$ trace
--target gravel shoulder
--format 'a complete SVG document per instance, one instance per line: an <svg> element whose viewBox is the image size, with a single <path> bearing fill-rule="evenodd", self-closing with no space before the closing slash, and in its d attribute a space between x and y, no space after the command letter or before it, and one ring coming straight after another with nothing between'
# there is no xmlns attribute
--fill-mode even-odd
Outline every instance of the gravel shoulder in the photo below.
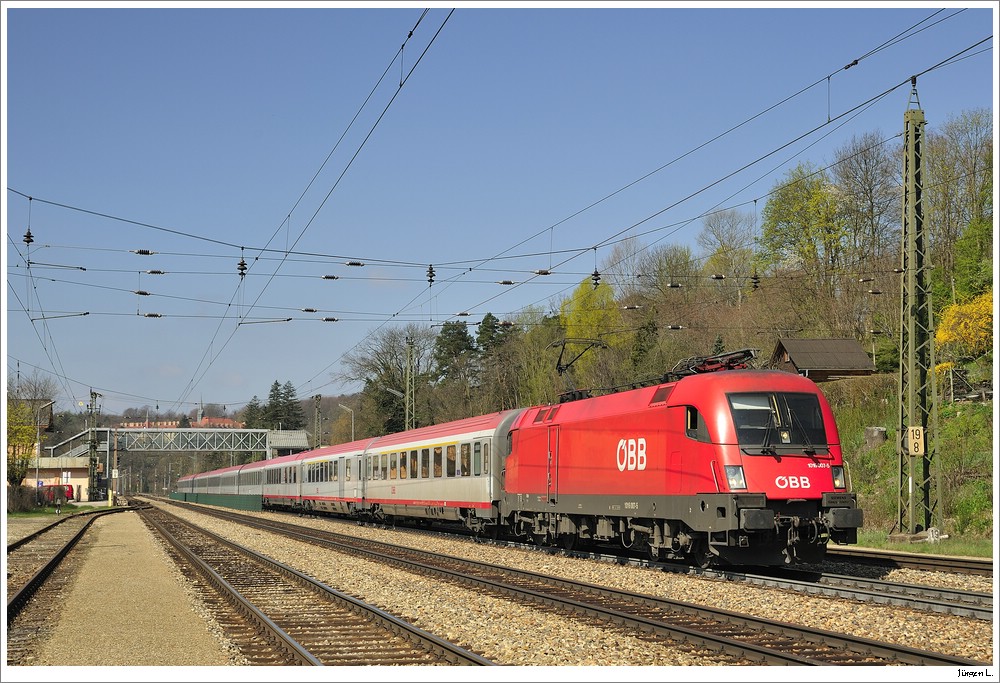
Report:
<svg viewBox="0 0 1000 683"><path fill-rule="evenodd" d="M233 653L213 623L205 616L199 601L187 582L136 514L122 513L101 517L90 527L93 534L80 548L85 554L69 591L58 599L58 608L53 608L53 626L37 652L37 666L131 667L169 664L176 666L222 666L233 664ZM47 600L43 594L32 600ZM32 680L41 680L36 670ZM43 673L43 679L58 680ZM26 667L10 667L11 671Z"/></svg>

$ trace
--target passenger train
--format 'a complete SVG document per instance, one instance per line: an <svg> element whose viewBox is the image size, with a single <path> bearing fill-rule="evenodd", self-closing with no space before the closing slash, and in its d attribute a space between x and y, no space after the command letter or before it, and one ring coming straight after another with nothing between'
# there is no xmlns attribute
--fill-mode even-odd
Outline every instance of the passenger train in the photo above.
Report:
<svg viewBox="0 0 1000 683"><path fill-rule="evenodd" d="M263 508L319 512L385 522L451 522L488 537L513 537L570 549L579 545L615 545L643 552L653 559L673 559L708 565L778 565L821 561L828 543L855 544L864 517L849 484L835 420L827 400L814 382L803 376L775 370L729 369L670 378L654 386L464 419L179 478L177 491L182 494L259 496Z"/></svg>

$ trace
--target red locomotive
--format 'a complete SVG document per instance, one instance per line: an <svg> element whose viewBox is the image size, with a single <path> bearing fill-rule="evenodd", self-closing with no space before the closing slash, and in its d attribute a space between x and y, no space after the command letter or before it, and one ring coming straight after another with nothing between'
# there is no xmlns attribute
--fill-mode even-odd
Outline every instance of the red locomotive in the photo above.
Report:
<svg viewBox="0 0 1000 683"><path fill-rule="evenodd" d="M459 523L483 535L519 537L569 548L582 544L614 544L641 551L656 559L679 559L698 563L770 565L820 561L828 543L854 544L864 517L849 489L836 424L826 398L810 379L786 372L742 369L724 358L653 386L456 421L182 478L177 489L197 500L197 494L259 496L263 506L313 510L379 520L433 520Z"/></svg>
<svg viewBox="0 0 1000 683"><path fill-rule="evenodd" d="M855 543L863 519L854 495L848 492L837 427L827 402L811 379L780 371L736 370L686 376L675 382L580 401L527 409L512 427L500 510L509 511L506 523L520 534L530 534L542 542L560 542L569 547L581 539L618 540L626 547L646 548L653 558L691 558L699 563L770 564L816 561L823 556L827 542Z"/></svg>

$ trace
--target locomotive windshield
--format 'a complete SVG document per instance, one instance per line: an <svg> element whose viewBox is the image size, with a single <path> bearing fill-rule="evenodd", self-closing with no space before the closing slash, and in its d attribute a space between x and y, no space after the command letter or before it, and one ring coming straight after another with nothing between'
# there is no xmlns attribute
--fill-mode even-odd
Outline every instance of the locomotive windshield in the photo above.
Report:
<svg viewBox="0 0 1000 683"><path fill-rule="evenodd" d="M728 395L738 441L742 449L749 454L786 454L798 451L808 454L827 453L827 437L817 395L805 393L739 393Z"/></svg>

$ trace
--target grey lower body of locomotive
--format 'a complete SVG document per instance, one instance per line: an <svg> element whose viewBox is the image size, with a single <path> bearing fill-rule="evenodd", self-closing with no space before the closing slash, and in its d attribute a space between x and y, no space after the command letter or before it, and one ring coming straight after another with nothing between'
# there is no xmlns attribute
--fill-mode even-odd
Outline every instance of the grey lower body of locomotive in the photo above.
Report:
<svg viewBox="0 0 1000 683"><path fill-rule="evenodd" d="M857 508L855 495L848 493L824 493L820 500L768 501L763 494L709 494L682 496L648 496L624 501L618 496L583 496L561 495L556 498L521 495L505 497L500 501L500 525L516 536L529 537L540 543L573 547L579 542L611 543L647 552L651 559L679 559L704 565L719 564L775 565L822 561L828 542L843 544L857 543L857 530L863 523L863 511Z"/></svg>

